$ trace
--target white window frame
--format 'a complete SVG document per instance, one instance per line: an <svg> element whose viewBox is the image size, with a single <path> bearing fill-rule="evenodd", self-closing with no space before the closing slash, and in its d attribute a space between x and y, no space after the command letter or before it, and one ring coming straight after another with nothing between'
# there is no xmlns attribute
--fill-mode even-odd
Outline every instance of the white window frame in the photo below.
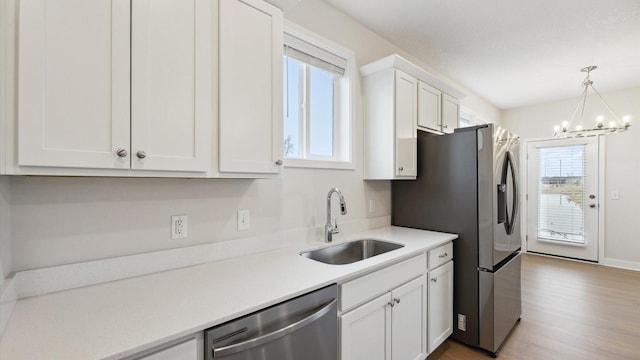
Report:
<svg viewBox="0 0 640 360"><path fill-rule="evenodd" d="M284 158L284 167L311 168L336 169L355 170L354 154L355 146L355 133L354 129L355 113L355 84L356 80L355 57L354 52L308 30L290 21L285 20L284 32L347 60L347 64L342 86L339 93L341 97L334 97L334 110L333 143L334 156L341 156L343 160L328 159L320 156L309 156L302 158ZM309 143L309 132L304 128L308 126L309 116L304 115L305 120L300 129L299 139L304 139L307 148ZM307 112L306 108L300 110ZM303 89L306 93L309 89Z"/></svg>
<svg viewBox="0 0 640 360"><path fill-rule="evenodd" d="M461 127L461 122L460 120L464 119L469 121L470 123L469 127L470 126L476 126L490 123L476 116L472 110L465 108L461 108L460 111L460 115L459 122L458 126Z"/></svg>

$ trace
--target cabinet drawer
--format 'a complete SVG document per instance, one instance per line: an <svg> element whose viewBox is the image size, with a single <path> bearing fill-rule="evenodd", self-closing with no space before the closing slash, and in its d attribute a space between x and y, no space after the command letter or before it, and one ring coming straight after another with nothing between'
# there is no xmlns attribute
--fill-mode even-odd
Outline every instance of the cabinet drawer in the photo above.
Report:
<svg viewBox="0 0 640 360"><path fill-rule="evenodd" d="M453 256L453 246L452 242L450 242L437 248L433 249L428 252L428 268L433 269L447 262L448 261L452 260Z"/></svg>
<svg viewBox="0 0 640 360"><path fill-rule="evenodd" d="M340 296L339 311L344 312L348 310L411 280L425 272L426 254L422 254L413 258L377 271L340 285Z"/></svg>

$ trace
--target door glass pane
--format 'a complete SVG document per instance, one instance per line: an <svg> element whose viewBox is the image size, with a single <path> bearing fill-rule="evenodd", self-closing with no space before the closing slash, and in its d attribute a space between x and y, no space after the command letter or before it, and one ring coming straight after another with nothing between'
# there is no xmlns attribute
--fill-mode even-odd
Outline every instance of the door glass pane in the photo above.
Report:
<svg viewBox="0 0 640 360"><path fill-rule="evenodd" d="M585 216L584 205L585 145L572 145L568 146L537 148L538 183L537 187L538 199L538 239L580 244L585 244L584 229L584 222Z"/></svg>

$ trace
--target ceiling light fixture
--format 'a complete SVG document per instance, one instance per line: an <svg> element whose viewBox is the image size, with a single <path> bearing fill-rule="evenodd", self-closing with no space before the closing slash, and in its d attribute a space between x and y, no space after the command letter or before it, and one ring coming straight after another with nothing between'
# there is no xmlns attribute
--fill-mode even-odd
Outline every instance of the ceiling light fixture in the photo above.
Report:
<svg viewBox="0 0 640 360"><path fill-rule="evenodd" d="M574 112L570 120L561 122L561 125L554 126L554 137L559 138L566 138L585 137L620 133L628 130L630 126L630 116L626 115L621 119L617 116L599 93L593 86L593 82L590 78L590 72L598 67L593 65L581 69L580 71L588 73L585 79L582 83L584 89ZM585 107L589 88L591 88L605 106L606 108L613 117L605 126L605 118L603 115L596 117L594 127L584 126L583 121ZM576 116L580 109L580 122L572 129L571 127Z"/></svg>

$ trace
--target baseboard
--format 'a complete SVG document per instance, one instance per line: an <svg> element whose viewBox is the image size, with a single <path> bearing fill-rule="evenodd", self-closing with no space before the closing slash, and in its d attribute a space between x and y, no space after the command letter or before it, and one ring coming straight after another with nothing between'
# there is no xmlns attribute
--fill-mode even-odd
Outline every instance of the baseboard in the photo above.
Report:
<svg viewBox="0 0 640 360"><path fill-rule="evenodd" d="M8 322L18 297L15 278L12 277L4 279L4 280L1 286L0 299L0 337L1 337Z"/></svg>
<svg viewBox="0 0 640 360"><path fill-rule="evenodd" d="M640 271L640 262L637 262L622 260L607 258L605 258L601 260L600 264L602 265L619 268L630 270Z"/></svg>

